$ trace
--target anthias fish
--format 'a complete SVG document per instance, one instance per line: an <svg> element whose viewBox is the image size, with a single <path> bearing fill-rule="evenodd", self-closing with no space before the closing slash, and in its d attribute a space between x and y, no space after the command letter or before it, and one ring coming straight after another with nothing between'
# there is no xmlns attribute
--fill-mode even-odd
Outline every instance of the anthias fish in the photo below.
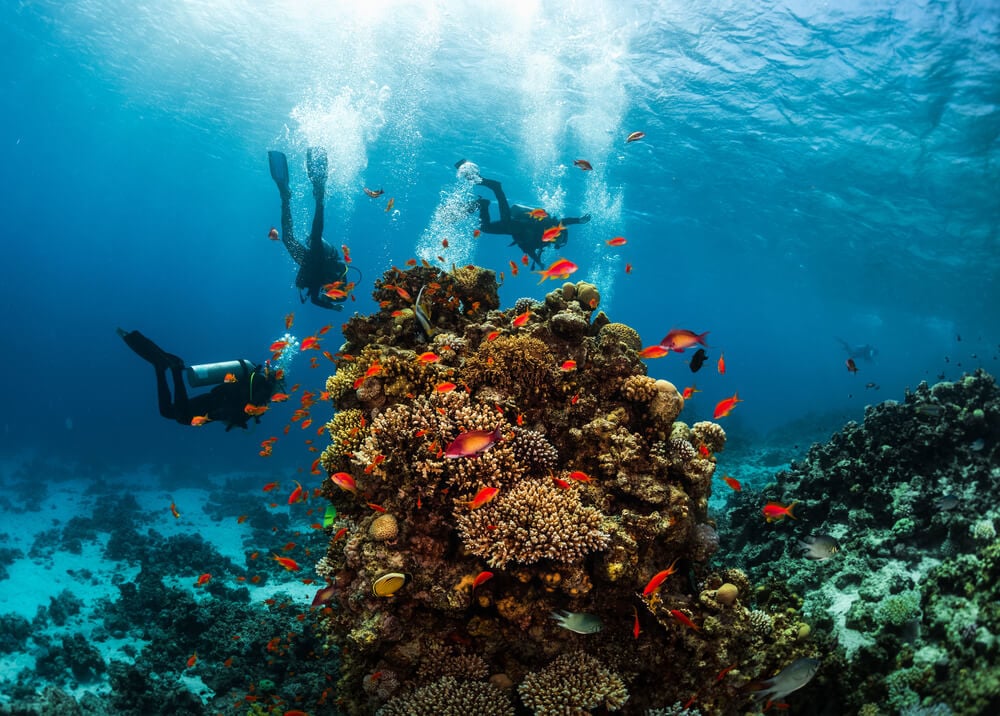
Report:
<svg viewBox="0 0 1000 716"><path fill-rule="evenodd" d="M499 426L493 431L470 431L460 434L446 447L444 457L453 459L467 457L476 457L486 452L502 439L501 426Z"/></svg>

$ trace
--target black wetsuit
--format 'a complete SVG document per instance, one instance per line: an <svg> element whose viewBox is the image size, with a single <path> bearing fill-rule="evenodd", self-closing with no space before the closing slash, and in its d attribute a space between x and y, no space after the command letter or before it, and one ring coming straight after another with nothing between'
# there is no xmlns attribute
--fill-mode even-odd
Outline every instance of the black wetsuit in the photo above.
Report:
<svg viewBox="0 0 1000 716"><path fill-rule="evenodd" d="M324 225L324 203L325 189L323 184L317 181L314 185L314 195L316 203L311 232L305 247L295 239L290 202L290 192L287 187L278 186L281 197L281 239L289 254L300 268L296 277L296 287L305 290L312 303L323 308L341 310L343 298L336 302L322 292L323 286L340 281L346 281L347 268L336 249L327 244L322 238ZM300 295L300 299L304 304L305 298Z"/></svg>
<svg viewBox="0 0 1000 716"><path fill-rule="evenodd" d="M120 330L120 334L128 346L138 355L153 364L156 374L159 413L164 417L185 425L191 425L192 419L199 416L206 416L212 421L225 422L227 432L234 427L247 428L251 416L259 424L259 417L248 415L245 410L247 403L264 408L269 402L275 383L273 375L248 362L242 361L242 374L236 374L236 382L219 384L206 393L188 397L184 376L184 363L179 357L165 352L138 331L125 332ZM171 373L174 387L172 396L167 380L166 374L168 367Z"/></svg>
<svg viewBox="0 0 1000 716"><path fill-rule="evenodd" d="M500 183L495 180L483 179L480 184L492 190L496 197L500 216L499 221L491 221L489 213L490 201L481 197L478 201L482 232L487 234L510 235L513 240L511 245L516 245L532 259L532 268L541 268L541 254L546 245L541 239L546 229L556 226L561 222L563 226L586 223L590 220L589 214L580 218L568 217L561 220L555 217L549 216L541 220L537 220L528 215L532 208L516 205L510 206ZM565 245L568 239L568 232L563 230L552 244L557 249Z"/></svg>

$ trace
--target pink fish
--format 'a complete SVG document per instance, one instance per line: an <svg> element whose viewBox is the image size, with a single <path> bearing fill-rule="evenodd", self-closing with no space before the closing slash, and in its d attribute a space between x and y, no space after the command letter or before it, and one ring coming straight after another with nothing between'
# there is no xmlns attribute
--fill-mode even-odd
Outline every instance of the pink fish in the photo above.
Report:
<svg viewBox="0 0 1000 716"><path fill-rule="evenodd" d="M558 279L556 278L566 279L571 274L577 271L578 266L572 262L565 259L559 259L552 264L549 268L543 271L535 271L535 273L539 273L542 277L539 283L541 283L548 279Z"/></svg>
<svg viewBox="0 0 1000 716"><path fill-rule="evenodd" d="M476 457L486 452L502 439L501 427L499 426L493 431L470 431L459 434L445 449L444 458Z"/></svg>
<svg viewBox="0 0 1000 716"><path fill-rule="evenodd" d="M664 338L659 345L670 350L677 352L684 352L685 349L692 347L697 344L708 347L705 341L708 331L698 335L692 331L683 329L672 329Z"/></svg>

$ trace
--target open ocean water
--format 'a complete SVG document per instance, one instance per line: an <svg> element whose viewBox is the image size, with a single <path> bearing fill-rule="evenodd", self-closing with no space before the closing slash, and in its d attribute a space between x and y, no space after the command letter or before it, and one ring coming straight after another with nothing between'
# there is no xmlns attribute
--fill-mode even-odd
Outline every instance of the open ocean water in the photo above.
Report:
<svg viewBox="0 0 1000 716"><path fill-rule="evenodd" d="M322 482L314 463L330 437L302 428L299 398L276 404L250 429L192 428L159 417L153 371L123 344L115 329L139 330L189 365L239 359L262 363L287 331L300 340L331 324L323 349L340 355L342 322L379 311L373 283L412 258L445 269L473 264L501 273L500 308L508 311L522 298L541 300L563 281L539 283L508 238L482 233L466 204L490 193L457 175L455 163L465 158L502 184L511 202L592 221L569 227L566 246L545 250L543 268L562 257L600 291L600 310L654 347L674 328L706 333L706 364L694 373L691 349L646 361L649 376L696 389L679 420L712 420L716 403L737 393L741 402L722 420L728 447L713 458L750 493L883 400L902 402L918 387L1000 369L1000 5L994 0L791 2L346 2L191 0L172 2L14 0L0 6L0 165L6 222L0 291L6 371L0 463L0 713L368 713L416 685L400 676L400 691L369 689L364 708L337 692L338 645L301 627L320 579L309 570L330 544L321 498L284 504L297 479L308 493ZM338 313L300 302L293 259L267 233L281 224L279 195L268 172L268 150L288 155L295 234L305 240L313 213L305 158L309 147L325 147L329 163L324 239L349 250L353 294ZM199 635L239 641L238 609L268 598L256 648L197 678ZM334 364L305 352L285 361L286 382L319 395ZM999 490L996 422L962 441L988 477L985 499ZM185 628L139 629L157 592L169 609L216 609ZM789 695L789 713L880 713L807 689ZM883 694L884 714L938 704L916 678ZM331 677L294 680L268 659L307 657L329 658ZM699 693L701 713L756 713L753 700ZM955 713L996 713L997 691L987 684L978 706L940 700ZM997 633L979 651L979 664L997 681ZM731 491L715 481L710 522L723 521ZM633 697L622 713L688 713ZM333 416L329 402L311 408L317 429ZM271 554L295 556L304 572L283 570ZM766 679L783 664L777 658L744 679ZM269 640L297 629L307 647ZM143 647L165 644L170 658L153 659ZM517 713L548 713L512 696ZM767 571L739 557L754 581ZM958 491L939 483L928 499ZM261 442L279 436L266 460ZM158 696L145 704L128 689Z"/></svg>

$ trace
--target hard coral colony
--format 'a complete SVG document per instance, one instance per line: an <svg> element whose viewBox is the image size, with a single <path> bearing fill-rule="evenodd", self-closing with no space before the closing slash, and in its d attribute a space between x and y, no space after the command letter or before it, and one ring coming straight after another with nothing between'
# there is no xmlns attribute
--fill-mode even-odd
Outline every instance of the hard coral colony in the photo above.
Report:
<svg viewBox="0 0 1000 716"><path fill-rule="evenodd" d="M752 586L739 570L709 571L706 564L719 543L706 507L716 462L695 449L700 444L722 451L726 434L714 423L675 423L684 401L671 383L646 377L635 330L607 319L593 285L567 283L540 302L524 299L501 312L494 272L470 266L448 273L420 265L406 271L392 269L375 283L379 313L351 318L343 327L347 343L327 386L338 413L328 425L331 441L320 459L328 474L342 477L323 481L322 494L337 507L337 519L327 530L333 536L316 572L338 587L335 607L322 616L331 641L342 647L339 692L347 713L532 713L581 713L595 708L632 713L688 702L707 713L729 713L750 701L742 687L753 677L766 678L795 658L817 656L808 642L794 640L801 628L792 609L770 615L748 609ZM445 452L461 435L495 435L489 449L456 457ZM550 617L554 613L585 614L603 629L567 630ZM419 323L399 290L422 297L422 309L433 330ZM650 578L676 562L676 569L652 594L641 594ZM398 590L379 593L386 575L397 575ZM484 488L496 489L488 503L469 507ZM511 319L530 311L532 320L514 328ZM447 382L458 388L443 393L434 387ZM357 489L341 489L348 474ZM567 360L575 361L575 371L561 369ZM715 678L736 662L740 669ZM440 359L421 360L429 351Z"/></svg>

